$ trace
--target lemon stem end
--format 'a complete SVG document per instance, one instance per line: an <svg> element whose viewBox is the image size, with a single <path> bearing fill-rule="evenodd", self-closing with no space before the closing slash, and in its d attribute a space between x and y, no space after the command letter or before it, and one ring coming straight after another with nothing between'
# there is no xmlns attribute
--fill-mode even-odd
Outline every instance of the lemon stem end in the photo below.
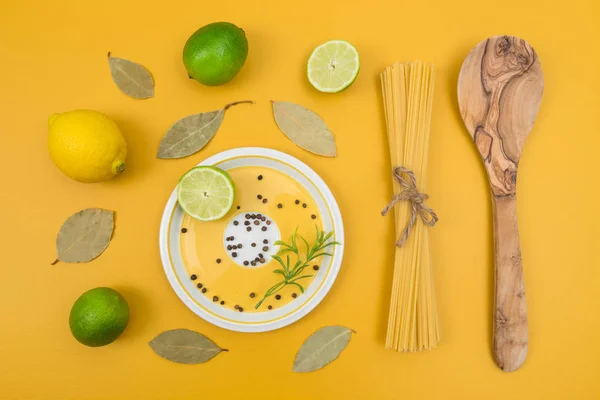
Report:
<svg viewBox="0 0 600 400"><path fill-rule="evenodd" d="M126 166L125 163L126 162L118 161L114 163L114 171L116 174L120 174L124 171Z"/></svg>

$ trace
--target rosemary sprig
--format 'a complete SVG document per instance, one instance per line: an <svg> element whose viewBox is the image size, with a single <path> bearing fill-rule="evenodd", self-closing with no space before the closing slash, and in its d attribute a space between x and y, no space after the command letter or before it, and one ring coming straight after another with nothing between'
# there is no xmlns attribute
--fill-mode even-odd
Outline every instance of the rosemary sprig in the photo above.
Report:
<svg viewBox="0 0 600 400"><path fill-rule="evenodd" d="M295 285L303 294L305 289L298 281L302 279L312 277L311 274L301 275L305 268L314 260L323 256L331 256L331 253L325 251L327 247L341 244L335 241L327 242L333 235L334 231L327 233L319 229L316 225L316 239L314 244L310 246L307 240L297 233L298 227L293 233L290 244L280 241L272 243L281 247L278 253L271 257L278 262L282 268L274 269L274 273L282 275L282 280L274 285L266 291L262 299L254 306L257 310L263 302L269 297L274 295L288 285ZM303 242L306 248L306 252L305 257L301 254L298 245L298 238ZM295 254L297 260L292 266L289 253ZM281 257L284 253L286 256L285 262Z"/></svg>

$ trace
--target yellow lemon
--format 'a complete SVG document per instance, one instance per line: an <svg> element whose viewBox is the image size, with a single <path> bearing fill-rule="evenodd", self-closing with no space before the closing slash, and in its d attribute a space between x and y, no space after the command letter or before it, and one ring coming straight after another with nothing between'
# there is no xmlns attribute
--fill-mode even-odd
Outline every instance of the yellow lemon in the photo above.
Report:
<svg viewBox="0 0 600 400"><path fill-rule="evenodd" d="M49 126L48 147L51 158L54 163L64 174L80 182L98 182L107 180L124 171L127 151L127 145L116 123L100 112L89 110L76 110L59 114L54 114L49 117Z"/></svg>

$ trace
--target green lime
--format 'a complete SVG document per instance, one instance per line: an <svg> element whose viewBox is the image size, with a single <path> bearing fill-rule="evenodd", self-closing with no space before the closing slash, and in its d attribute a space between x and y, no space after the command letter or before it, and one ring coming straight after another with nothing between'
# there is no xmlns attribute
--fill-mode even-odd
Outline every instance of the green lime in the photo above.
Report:
<svg viewBox="0 0 600 400"><path fill-rule="evenodd" d="M218 168L210 166L200 166L192 169L182 176L177 187L177 195L179 204L186 213L192 217L202 221L211 221L219 219L226 215L231 208L233 204L235 196L235 186L229 174Z"/></svg>
<svg viewBox="0 0 600 400"><path fill-rule="evenodd" d="M73 335L79 342L87 346L94 347L103 346L111 343L118 338L127 326L129 318L129 309L128 304L124 298L116 291L110 288L100 287L88 291L83 294L77 299L72 308L69 319L70 328Z"/></svg>
<svg viewBox="0 0 600 400"><path fill-rule="evenodd" d="M233 24L225 22L217 22L205 26L196 31L187 41L183 50L183 62L190 77L206 85L212 86L224 84L234 78L243 66L248 54L248 43L244 31Z"/></svg>
<svg viewBox="0 0 600 400"><path fill-rule="evenodd" d="M358 52L350 43L340 40L332 40L318 46L312 53L308 61L307 70L308 79L313 86L318 90L322 92L335 93L342 91L351 85L357 77L360 65Z"/></svg>

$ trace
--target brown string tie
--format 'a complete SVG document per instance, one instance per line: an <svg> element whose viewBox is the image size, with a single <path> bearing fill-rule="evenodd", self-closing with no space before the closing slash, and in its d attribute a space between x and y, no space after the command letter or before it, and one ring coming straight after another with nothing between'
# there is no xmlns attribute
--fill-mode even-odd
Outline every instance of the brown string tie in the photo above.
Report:
<svg viewBox="0 0 600 400"><path fill-rule="evenodd" d="M426 194L418 192L415 174L410 170L401 166L396 166L393 171L393 178L400 184L403 189L400 193L394 195L390 203L384 209L381 213L385 217L395 204L401 201L407 201L411 202L412 210L412 214L410 220L406 226L400 238L395 245L402 248L415 224L418 215L427 226L432 227L437 223L438 218L435 212L424 203L430 197ZM402 173L406 173L409 178L409 182L402 177Z"/></svg>

